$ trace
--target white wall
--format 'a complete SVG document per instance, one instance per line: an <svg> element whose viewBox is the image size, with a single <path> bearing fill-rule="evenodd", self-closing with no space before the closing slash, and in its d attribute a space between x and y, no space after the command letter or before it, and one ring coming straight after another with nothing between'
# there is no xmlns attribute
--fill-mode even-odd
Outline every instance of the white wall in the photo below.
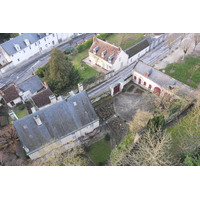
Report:
<svg viewBox="0 0 200 200"><path fill-rule="evenodd" d="M113 70L116 71L120 70L121 69L126 66L127 66L128 62L128 55L123 51L121 51L118 56L113 65Z"/></svg>
<svg viewBox="0 0 200 200"><path fill-rule="evenodd" d="M149 46L147 47L138 53L128 59L128 65L132 64L134 62L140 58L149 51L150 47Z"/></svg>
<svg viewBox="0 0 200 200"><path fill-rule="evenodd" d="M22 101L22 100L19 96L17 99L13 100L13 101L15 105L12 106L10 102L6 104L10 107L14 107L17 103L21 103ZM11 102L12 102L12 101L11 100Z"/></svg>
<svg viewBox="0 0 200 200"><path fill-rule="evenodd" d="M92 132L97 128L99 127L99 121L97 121L91 124L92 125L87 126L82 129L78 131L73 134L67 136L47 146L46 147L39 150L35 152L28 154L31 159L36 159L41 157L45 155L50 153L53 149L60 148L58 149L62 152L70 149L80 144L80 140L79 142L77 139L82 136L85 137L87 133L91 133Z"/></svg>

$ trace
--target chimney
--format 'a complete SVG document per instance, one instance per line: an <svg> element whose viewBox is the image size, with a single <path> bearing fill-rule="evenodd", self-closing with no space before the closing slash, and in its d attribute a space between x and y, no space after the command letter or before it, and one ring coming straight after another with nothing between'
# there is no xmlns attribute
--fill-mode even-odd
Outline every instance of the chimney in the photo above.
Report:
<svg viewBox="0 0 200 200"><path fill-rule="evenodd" d="M34 116L33 118L38 126L41 125L42 125L41 119L40 119L39 115Z"/></svg>
<svg viewBox="0 0 200 200"><path fill-rule="evenodd" d="M33 106L31 109L32 113L34 113L39 110L37 106Z"/></svg>
<svg viewBox="0 0 200 200"><path fill-rule="evenodd" d="M149 73L147 73L146 72L145 77L149 77Z"/></svg>
<svg viewBox="0 0 200 200"><path fill-rule="evenodd" d="M79 92L83 91L83 85L84 84L80 83L79 82L78 87Z"/></svg>
<svg viewBox="0 0 200 200"><path fill-rule="evenodd" d="M71 91L69 92L70 96L74 96L75 95L74 91Z"/></svg>
<svg viewBox="0 0 200 200"><path fill-rule="evenodd" d="M49 87L46 81L44 81L44 85L47 90Z"/></svg>
<svg viewBox="0 0 200 200"><path fill-rule="evenodd" d="M57 101L56 97L54 96L56 95L50 95L49 98L51 102L52 103L56 103Z"/></svg>
<svg viewBox="0 0 200 200"><path fill-rule="evenodd" d="M3 97L4 96L4 92L1 90L0 89L0 93Z"/></svg>

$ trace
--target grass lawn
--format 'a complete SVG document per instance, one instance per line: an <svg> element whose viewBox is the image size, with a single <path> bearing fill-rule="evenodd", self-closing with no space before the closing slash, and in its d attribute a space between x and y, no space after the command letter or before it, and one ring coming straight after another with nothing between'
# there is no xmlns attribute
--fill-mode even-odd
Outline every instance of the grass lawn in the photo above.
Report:
<svg viewBox="0 0 200 200"><path fill-rule="evenodd" d="M87 79L91 77L97 76L99 74L98 71L97 71L91 67L87 65L84 62L84 66L85 70L83 70L85 71L81 70L81 65L83 64L82 60L87 57L88 57L88 49L84 50L83 52L79 53L78 53L75 55L73 55L71 56L73 65L75 66L75 68L79 70L80 74L83 79Z"/></svg>
<svg viewBox="0 0 200 200"><path fill-rule="evenodd" d="M106 39L109 43L114 44L117 46L119 46L124 50L128 48L141 41L141 37L142 38L146 37L144 35L146 34L142 33L115 33L111 35Z"/></svg>
<svg viewBox="0 0 200 200"><path fill-rule="evenodd" d="M18 109L14 110L15 113L19 119L20 119L28 115L28 112L26 108L22 109L24 110L20 110Z"/></svg>
<svg viewBox="0 0 200 200"><path fill-rule="evenodd" d="M190 136L188 135L188 131L194 134L196 134L200 136L200 129L198 125L199 123L200 125L200 109L197 110L194 110L185 117L175 125L171 127L166 130L166 133L170 133L172 136L172 142L173 148L171 149L175 152L177 151L179 147L180 137L183 137L188 138L189 141Z"/></svg>
<svg viewBox="0 0 200 200"><path fill-rule="evenodd" d="M96 165L100 165L100 162L104 164L109 158L110 156L111 150L110 141L106 141L104 138L103 140L101 140L91 145L89 150L88 154L93 161Z"/></svg>
<svg viewBox="0 0 200 200"><path fill-rule="evenodd" d="M184 61L168 65L165 69L165 73L174 78L188 85L193 88L197 88L200 82L200 57L196 57L188 56L186 57L185 57Z"/></svg>

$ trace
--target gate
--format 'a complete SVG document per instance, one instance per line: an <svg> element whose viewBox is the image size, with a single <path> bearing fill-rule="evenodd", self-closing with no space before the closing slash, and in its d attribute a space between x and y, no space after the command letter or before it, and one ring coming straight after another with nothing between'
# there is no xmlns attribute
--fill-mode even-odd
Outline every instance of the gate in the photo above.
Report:
<svg viewBox="0 0 200 200"><path fill-rule="evenodd" d="M120 90L120 84L118 84L118 85L114 87L114 95L118 93Z"/></svg>

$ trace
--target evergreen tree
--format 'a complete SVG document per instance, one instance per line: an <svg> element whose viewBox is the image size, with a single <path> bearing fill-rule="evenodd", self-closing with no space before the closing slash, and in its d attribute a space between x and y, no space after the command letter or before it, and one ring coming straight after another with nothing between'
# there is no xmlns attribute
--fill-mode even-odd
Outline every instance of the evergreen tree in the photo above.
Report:
<svg viewBox="0 0 200 200"><path fill-rule="evenodd" d="M65 55L58 49L53 49L51 54L51 58L49 62L49 67L47 72L45 76L47 76L45 78L47 79L48 83L52 89L53 90L54 90L58 93L65 89L69 88L77 84L80 79L80 77L79 73L74 67L71 62L68 58L65 58Z"/></svg>

